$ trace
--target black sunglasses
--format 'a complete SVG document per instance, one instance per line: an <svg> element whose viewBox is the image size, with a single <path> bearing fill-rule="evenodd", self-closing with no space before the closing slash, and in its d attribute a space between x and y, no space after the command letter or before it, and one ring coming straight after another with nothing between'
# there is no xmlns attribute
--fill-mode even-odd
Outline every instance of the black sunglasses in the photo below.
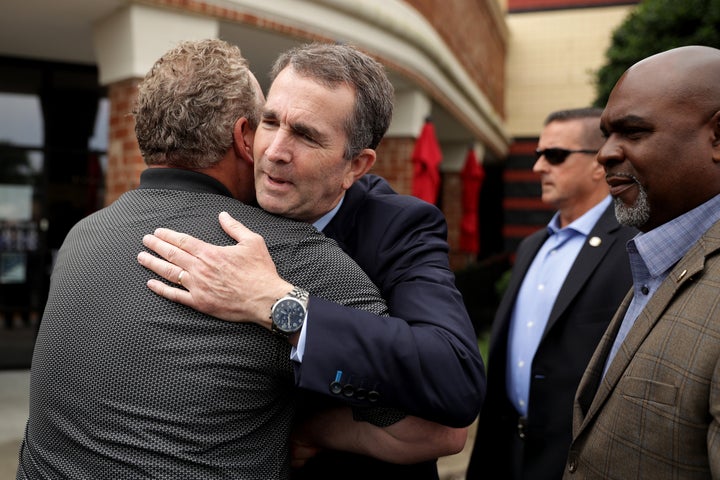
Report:
<svg viewBox="0 0 720 480"><path fill-rule="evenodd" d="M598 154L597 150L580 149L578 150L571 150L560 148L548 148L543 150L537 149L535 151L536 159L538 159L542 156L544 156L549 164L556 165L563 163L570 154L575 153Z"/></svg>

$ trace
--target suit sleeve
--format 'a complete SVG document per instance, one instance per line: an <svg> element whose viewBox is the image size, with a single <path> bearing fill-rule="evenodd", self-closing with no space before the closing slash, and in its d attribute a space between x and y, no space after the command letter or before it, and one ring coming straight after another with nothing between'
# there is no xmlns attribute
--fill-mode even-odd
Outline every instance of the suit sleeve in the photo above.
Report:
<svg viewBox="0 0 720 480"><path fill-rule="evenodd" d="M393 208L386 205L379 206L377 212L362 212L367 221L361 226L358 246L351 255L378 286L390 309L390 317L385 317L343 306L315 297L310 298L306 345L302 364L296 368L296 379L300 388L337 398L356 406L385 406L401 408L410 414L455 427L470 425L478 415L485 393L485 371L474 330L448 262L447 227L441 212L429 203L415 202Z"/></svg>

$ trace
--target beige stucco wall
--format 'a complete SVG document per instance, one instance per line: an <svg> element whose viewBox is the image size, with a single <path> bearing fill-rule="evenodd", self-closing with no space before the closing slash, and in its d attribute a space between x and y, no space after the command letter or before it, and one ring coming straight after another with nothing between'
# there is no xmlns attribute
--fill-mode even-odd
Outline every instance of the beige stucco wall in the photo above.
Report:
<svg viewBox="0 0 720 480"><path fill-rule="evenodd" d="M635 6L618 6L528 13L507 14L507 21L510 35L507 64L506 102L507 118L506 129L512 137L538 137L545 115L556 109L588 106L594 99L593 72L605 63L604 54L611 41L612 32Z"/></svg>

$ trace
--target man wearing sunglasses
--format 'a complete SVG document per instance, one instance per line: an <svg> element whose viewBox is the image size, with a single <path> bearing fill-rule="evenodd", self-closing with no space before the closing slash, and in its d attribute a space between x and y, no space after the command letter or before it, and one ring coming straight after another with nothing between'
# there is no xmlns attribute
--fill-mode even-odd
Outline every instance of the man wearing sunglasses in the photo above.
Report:
<svg viewBox="0 0 720 480"><path fill-rule="evenodd" d="M598 125L602 109L585 108L554 112L547 117L539 141L533 171L540 175L543 202L557 209L547 227L526 238L519 246L509 285L499 306L493 323L488 360L488 382L487 395L480 417L477 435L467 475L467 480L480 479L489 470L505 472L504 479L561 479L572 436L572 408L575 391L594 350L618 306L632 284L625 243L638 232L633 228L620 226L616 220L603 168L595 158L604 140Z"/></svg>

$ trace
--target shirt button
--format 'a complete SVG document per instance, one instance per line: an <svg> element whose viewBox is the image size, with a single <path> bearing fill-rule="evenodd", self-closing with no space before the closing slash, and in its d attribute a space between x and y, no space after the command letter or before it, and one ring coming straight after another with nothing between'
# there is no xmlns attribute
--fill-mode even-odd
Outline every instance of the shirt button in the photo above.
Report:
<svg viewBox="0 0 720 480"><path fill-rule="evenodd" d="M577 452L573 451L569 452L567 468L570 473L574 473L577 471L578 465Z"/></svg>
<svg viewBox="0 0 720 480"><path fill-rule="evenodd" d="M641 287L641 291L643 295L648 295L649 291L649 289L646 284Z"/></svg>

